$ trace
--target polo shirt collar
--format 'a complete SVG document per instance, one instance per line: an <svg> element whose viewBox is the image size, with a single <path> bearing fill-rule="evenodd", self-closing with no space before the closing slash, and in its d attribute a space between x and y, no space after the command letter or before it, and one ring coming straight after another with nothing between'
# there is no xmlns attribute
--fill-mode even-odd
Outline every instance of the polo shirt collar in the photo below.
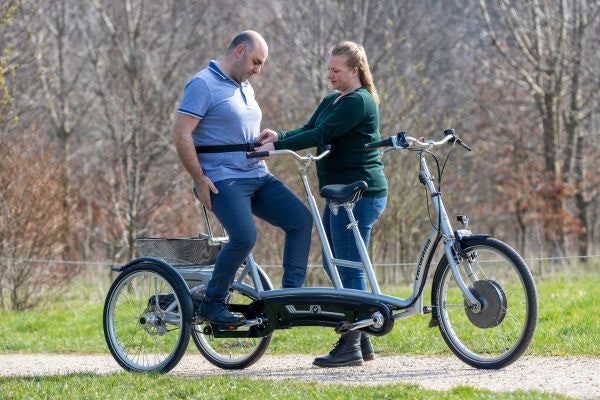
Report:
<svg viewBox="0 0 600 400"><path fill-rule="evenodd" d="M215 60L211 60L209 63L208 68L210 70L222 79L230 81L238 85L238 83L228 77L218 66ZM249 85L249 81L245 81L240 84L240 86L244 87Z"/></svg>

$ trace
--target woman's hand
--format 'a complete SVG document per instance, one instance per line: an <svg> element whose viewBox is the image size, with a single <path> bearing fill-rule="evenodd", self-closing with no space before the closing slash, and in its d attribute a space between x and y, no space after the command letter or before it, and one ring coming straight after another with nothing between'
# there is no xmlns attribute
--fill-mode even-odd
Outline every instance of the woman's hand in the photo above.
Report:
<svg viewBox="0 0 600 400"><path fill-rule="evenodd" d="M268 142L259 147L254 150L257 151L270 151L275 150L274 147L273 143Z"/></svg>
<svg viewBox="0 0 600 400"><path fill-rule="evenodd" d="M270 143L278 141L278 133L270 129L263 129L260 134L258 141L259 143L263 144Z"/></svg>

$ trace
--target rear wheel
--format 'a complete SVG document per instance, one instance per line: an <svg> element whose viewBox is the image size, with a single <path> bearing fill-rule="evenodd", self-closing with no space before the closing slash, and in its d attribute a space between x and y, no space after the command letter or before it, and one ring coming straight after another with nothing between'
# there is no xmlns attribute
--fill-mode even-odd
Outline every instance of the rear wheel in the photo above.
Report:
<svg viewBox="0 0 600 400"><path fill-rule="evenodd" d="M458 267L463 279L473 294L482 304L482 310L474 310L466 304L462 293L455 281L446 257L441 260L433 280L433 303L435 316L442 336L449 347L461 360L474 367L485 369L499 369L517 360L527 348L533 336L537 321L537 300L535 286L530 272L526 264L516 252L503 242L490 238L474 238L463 244L464 252L467 256Z"/></svg>
<svg viewBox="0 0 600 400"><path fill-rule="evenodd" d="M167 372L177 365L185 352L189 341L193 308L187 286L174 269L167 265L162 265L146 262L141 264L129 267L117 277L108 292L103 313L103 328L108 348L115 359L125 370L137 372Z"/></svg>
<svg viewBox="0 0 600 400"><path fill-rule="evenodd" d="M243 369L255 363L265 353L272 338L272 333L262 337L240 337L228 338L216 337L210 333L213 329L207 321L200 324L193 325L191 335L194 342L198 349L208 361L217 366L224 369ZM243 285L235 285L233 289L226 300L227 304L249 304L257 299L250 289L245 289ZM263 271L259 268L258 270L264 290L271 290L272 286ZM242 282L251 288L255 287L253 278L248 274ZM236 332L243 332L248 330L248 328L238 328Z"/></svg>

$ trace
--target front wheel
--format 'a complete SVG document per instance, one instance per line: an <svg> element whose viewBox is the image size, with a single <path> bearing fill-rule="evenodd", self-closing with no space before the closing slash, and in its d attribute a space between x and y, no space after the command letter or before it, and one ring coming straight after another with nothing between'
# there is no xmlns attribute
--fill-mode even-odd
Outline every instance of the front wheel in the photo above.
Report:
<svg viewBox="0 0 600 400"><path fill-rule="evenodd" d="M103 325L106 342L113 357L124 369L134 372L167 372L177 365L185 352L189 341L193 311L191 298L186 284L172 267L156 262L144 262L127 268L116 279L109 290L105 303L103 315Z"/></svg>
<svg viewBox="0 0 600 400"><path fill-rule="evenodd" d="M482 310L475 310L465 302L463 294L457 285L446 257L442 257L435 274L432 289L433 312L442 336L449 347L462 361L476 368L489 369L498 369L508 365L518 359L527 348L533 336L537 321L537 299L535 287L531 273L522 258L511 248L501 241L491 238L473 238L463 243L463 259L458 268L464 282L468 285L471 292L482 304Z"/></svg>

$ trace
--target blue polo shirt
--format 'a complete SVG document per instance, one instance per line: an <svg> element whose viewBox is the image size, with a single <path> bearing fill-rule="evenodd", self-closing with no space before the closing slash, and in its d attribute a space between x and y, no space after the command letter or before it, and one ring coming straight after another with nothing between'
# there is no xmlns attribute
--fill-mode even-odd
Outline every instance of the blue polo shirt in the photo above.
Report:
<svg viewBox="0 0 600 400"><path fill-rule="evenodd" d="M195 75L186 85L177 111L201 120L193 132L193 138L195 145L212 145L235 144L254 142L259 135L262 115L260 108L255 99L253 89L248 80L240 84L229 78L219 69L215 62L211 61L207 67ZM237 152L213 153L200 153L198 157L204 173L214 182L221 180L235 178L255 178L265 176L267 172L264 164L257 159L247 159L243 151Z"/></svg>

